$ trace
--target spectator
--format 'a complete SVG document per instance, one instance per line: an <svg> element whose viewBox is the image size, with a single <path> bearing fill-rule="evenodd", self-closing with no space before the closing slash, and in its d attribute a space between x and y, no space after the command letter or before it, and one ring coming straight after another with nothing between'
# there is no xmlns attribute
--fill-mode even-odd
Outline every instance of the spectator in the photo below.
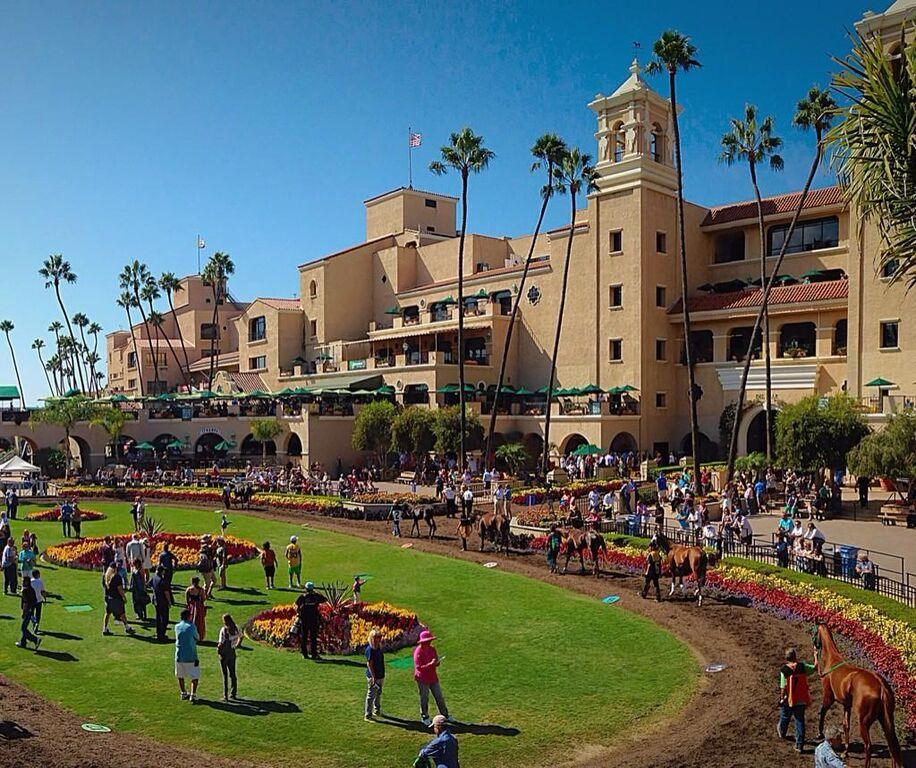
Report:
<svg viewBox="0 0 916 768"><path fill-rule="evenodd" d="M158 641L163 642L167 640L167 631L169 620L169 611L173 600L170 586L165 577L165 569L161 565L157 567L155 575L150 579L150 587L152 594L152 601L154 605L156 614L156 636Z"/></svg>
<svg viewBox="0 0 916 768"><path fill-rule="evenodd" d="M869 501L870 478L866 476L857 476L857 487L858 491L860 508L865 509L868 507Z"/></svg>
<svg viewBox="0 0 916 768"><path fill-rule="evenodd" d="M312 660L320 660L317 644L321 621L320 605L327 602L326 597L316 592L313 584L310 580L305 586L305 592L299 595L296 601L296 606L298 619L300 648L303 658L307 658L310 653Z"/></svg>
<svg viewBox="0 0 916 768"><path fill-rule="evenodd" d="M219 577L220 589L223 590L227 589L227 574L229 559L227 546L224 538L221 534L216 540L216 544L214 552L214 563Z"/></svg>
<svg viewBox="0 0 916 768"><path fill-rule="evenodd" d="M418 687L422 722L429 727L431 723L428 712L428 697L431 692L435 700L439 713L446 719L450 716L442 693L437 671L441 662L437 652L431 643L437 638L428 630L423 630L420 634L418 642L413 654L414 662L414 677Z"/></svg>
<svg viewBox="0 0 916 768"><path fill-rule="evenodd" d="M649 586L653 584L657 602L661 602L661 596L659 582L659 578L661 574L662 560L659 553L657 540L653 539L650 543L646 557L646 562L644 572L644 584L641 592L641 596L644 600L648 594Z"/></svg>
<svg viewBox="0 0 916 768"><path fill-rule="evenodd" d="M272 549L269 541L265 541L260 554L260 558L265 577L266 589L270 589L274 588L274 580L277 560L276 554Z"/></svg>
<svg viewBox="0 0 916 768"><path fill-rule="evenodd" d="M242 640L242 634L230 614L226 613L222 616L223 624L219 633L217 648L224 684L224 701L237 698L236 651Z"/></svg>
<svg viewBox="0 0 916 768"><path fill-rule="evenodd" d="M367 691L365 706L365 719L370 720L375 716L381 714L381 697L385 674L384 655L381 646L381 633L376 629L372 629L368 636L368 642L365 653L366 663Z"/></svg>
<svg viewBox="0 0 916 768"><path fill-rule="evenodd" d="M843 738L841 729L837 726L833 725L827 725L824 729L824 741L815 748L815 768L846 768L846 764L839 756L837 752L843 745Z"/></svg>
<svg viewBox="0 0 916 768"><path fill-rule="evenodd" d="M180 613L180 620L175 627L175 643L176 647L175 664L175 674L178 680L181 700L190 700L193 704L197 699L197 695L200 673L197 645L199 639L196 627L190 620L190 612L186 609ZM191 689L190 694L186 689L185 681L188 677L191 682Z"/></svg>
<svg viewBox="0 0 916 768"><path fill-rule="evenodd" d="M163 577L169 589L171 589L172 580L174 572L178 564L178 559L170 549L170 543L167 541L163 543L162 551L158 557L158 566L163 569Z"/></svg>
<svg viewBox="0 0 916 768"><path fill-rule="evenodd" d="M21 577L24 584L26 577L31 578L37 556L32 546L23 544L18 556Z"/></svg>
<svg viewBox="0 0 916 768"><path fill-rule="evenodd" d="M130 590L132 599L132 603L135 616L138 620L143 621L147 620L147 606L150 602L150 598L147 590L147 581L141 558L137 558L132 561L130 583Z"/></svg>
<svg viewBox="0 0 916 768"><path fill-rule="evenodd" d="M35 604L32 616L32 623L34 628L34 632L37 636L41 634L39 627L42 616L42 610L46 597L45 585L38 568L32 570L31 586L35 594Z"/></svg>
<svg viewBox="0 0 916 768"><path fill-rule="evenodd" d="M76 501L74 499L71 521L73 532L76 539L81 539L81 533L82 513Z"/></svg>
<svg viewBox="0 0 916 768"><path fill-rule="evenodd" d="M804 534L804 539L810 542L813 552L820 553L826 540L824 534L819 530L814 522L809 522L807 529Z"/></svg>
<svg viewBox="0 0 916 768"><path fill-rule="evenodd" d="M103 583L105 602L105 612L103 620L103 635L110 635L109 622L112 616L123 624L126 634L133 634L134 630L128 623L126 617L124 583L114 562L106 569L103 579Z"/></svg>
<svg viewBox="0 0 916 768"><path fill-rule="evenodd" d="M442 715L438 715L429 723L435 734L435 738L422 748L414 765L422 765L424 761L432 760L437 768L459 768L458 749L458 742L455 736L448 731L448 719Z"/></svg>
<svg viewBox="0 0 916 768"><path fill-rule="evenodd" d="M26 642L33 642L36 650L40 647L41 639L32 633L29 628L33 618L34 610L37 601L35 592L31 585L31 581L30 577L24 577L21 598L21 635L20 640L15 644L21 648L26 648Z"/></svg>
<svg viewBox="0 0 916 768"><path fill-rule="evenodd" d="M391 522L392 528L392 535L397 538L401 538L400 526L402 515L402 509L401 502L396 502L391 508L388 516Z"/></svg>
<svg viewBox="0 0 916 768"><path fill-rule="evenodd" d="M285 556L288 566L289 589L294 587L293 580L295 579L297 588L301 589L301 580L302 558L301 548L298 544L297 536L294 535L290 537L290 542L286 548L285 552Z"/></svg>
<svg viewBox="0 0 916 768"><path fill-rule="evenodd" d="M787 568L789 564L789 544L785 534L780 530L777 534L777 539L774 545L775 552L778 565L783 568Z"/></svg>
<svg viewBox="0 0 916 768"><path fill-rule="evenodd" d="M14 538L11 535L6 541L0 560L2 566L4 578L4 594L16 595L18 591L18 574L17 570L18 562L18 554Z"/></svg>
<svg viewBox="0 0 916 768"><path fill-rule="evenodd" d="M875 575L874 564L870 559L867 552L861 552L858 561L856 564L856 573L861 577L863 588L867 590L875 590Z"/></svg>
<svg viewBox="0 0 916 768"><path fill-rule="evenodd" d="M63 537L70 538L72 534L72 525L73 507L68 500L64 500L60 508L60 518L62 526Z"/></svg>

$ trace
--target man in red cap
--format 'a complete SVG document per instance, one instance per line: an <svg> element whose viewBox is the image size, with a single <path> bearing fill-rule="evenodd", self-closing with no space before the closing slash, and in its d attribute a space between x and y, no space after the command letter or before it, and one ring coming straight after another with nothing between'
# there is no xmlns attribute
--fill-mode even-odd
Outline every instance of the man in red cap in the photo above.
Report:
<svg viewBox="0 0 916 768"><path fill-rule="evenodd" d="M445 719L450 720L446 704L442 694L437 672L440 661L438 654L432 643L436 638L429 630L423 630L420 634L418 642L413 654L414 664L414 677L418 686L422 722L428 727L431 723L428 710L428 699L431 692L435 700L439 712Z"/></svg>

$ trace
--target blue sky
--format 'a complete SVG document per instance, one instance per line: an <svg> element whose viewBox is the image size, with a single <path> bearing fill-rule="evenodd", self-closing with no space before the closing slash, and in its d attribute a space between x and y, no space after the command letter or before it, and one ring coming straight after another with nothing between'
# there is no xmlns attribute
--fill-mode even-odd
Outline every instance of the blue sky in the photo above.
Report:
<svg viewBox="0 0 916 768"><path fill-rule="evenodd" d="M6 3L0 28L0 172L4 191L0 222L0 317L11 319L27 398L32 402L48 389L30 343L58 316L52 294L43 289L37 270L48 253L62 252L80 279L64 292L69 311L83 311L110 331L122 322L114 303L120 266L137 257L155 272L195 273L197 232L213 248L231 253L237 267L233 291L240 298L293 295L297 289L296 265L361 240L364 230L362 200L406 182L406 132L409 124L424 137L414 156L414 186L455 193L456 178L433 178L425 168L450 131L467 124L483 135L498 158L471 187L469 229L495 235L524 233L533 226L538 181L528 173L531 140L549 130L594 153L594 119L586 105L596 92L610 92L626 77L635 41L642 41L644 59L661 30L672 26L693 37L704 67L680 81L687 198L711 205L749 197L746 172L717 166L718 139L747 100L774 115L785 142L786 171L761 179L766 194L800 187L809 161L809 143L788 126L795 102L812 83L827 84L833 56L848 50L846 32L868 7L867 0L772 0L765 15L756 3L656 1L640 16L619 13L635 6L609 2L538 2ZM15 382L6 346L0 350L0 384ZM557 205L548 224L559 224L566 210ZM890 0L875 0L879 12Z"/></svg>

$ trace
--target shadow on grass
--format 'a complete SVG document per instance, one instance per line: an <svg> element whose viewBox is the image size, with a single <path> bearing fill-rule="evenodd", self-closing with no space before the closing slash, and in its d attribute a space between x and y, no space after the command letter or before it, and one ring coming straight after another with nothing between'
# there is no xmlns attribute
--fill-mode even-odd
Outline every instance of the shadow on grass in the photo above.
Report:
<svg viewBox="0 0 916 768"><path fill-rule="evenodd" d="M61 640L79 641L83 639L82 636L79 636L63 632L59 632L42 629L41 631L41 635Z"/></svg>
<svg viewBox="0 0 916 768"><path fill-rule="evenodd" d="M269 604L266 599L256 600L235 599L215 596L212 601L232 606L260 606Z"/></svg>
<svg viewBox="0 0 916 768"><path fill-rule="evenodd" d="M294 702L241 699L227 701L206 699L198 699L196 706L206 706L218 710L244 716L265 716L271 714L287 714L300 713L302 709Z"/></svg>
<svg viewBox="0 0 916 768"><path fill-rule="evenodd" d="M79 659L69 652L61 652L42 649L39 648L33 652L39 656L62 662L75 662Z"/></svg>
<svg viewBox="0 0 916 768"><path fill-rule="evenodd" d="M323 657L315 661L317 664L356 667L365 668L366 664L367 663L345 658L331 658Z"/></svg>
<svg viewBox="0 0 916 768"><path fill-rule="evenodd" d="M263 591L257 588L249 587L238 587L228 586L224 589L217 589L216 592L230 592L251 595L264 595Z"/></svg>
<svg viewBox="0 0 916 768"><path fill-rule="evenodd" d="M455 734L489 735L496 736L512 737L520 735L520 729L495 724L454 722L449 724L448 729ZM432 730L420 721L396 717L388 714L376 715L375 722L381 724L400 728L406 730L432 734Z"/></svg>

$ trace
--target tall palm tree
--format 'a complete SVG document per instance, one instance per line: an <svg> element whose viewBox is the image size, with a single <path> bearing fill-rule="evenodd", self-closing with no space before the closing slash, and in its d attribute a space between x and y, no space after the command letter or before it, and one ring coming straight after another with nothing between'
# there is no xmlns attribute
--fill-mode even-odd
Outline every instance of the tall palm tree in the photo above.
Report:
<svg viewBox="0 0 916 768"><path fill-rule="evenodd" d="M576 206L577 196L581 193L585 195L597 190L596 180L599 175L593 166L591 155L580 153L577 147L564 153L554 170L554 179L557 193L569 192L571 206L570 213L569 236L567 242L556 328L551 359L550 373L547 386L547 404L544 433L544 446L541 469L543 476L547 475L550 449L549 435L551 416L551 404L565 308L572 246L575 232Z"/></svg>
<svg viewBox="0 0 916 768"><path fill-rule="evenodd" d="M165 294L174 323L178 334L184 360L184 364L183 375L186 382L189 386L189 360L185 342L175 309L173 301L173 297L178 291L182 290L182 285L179 279L172 272L164 272L159 279L159 286Z"/></svg>
<svg viewBox="0 0 916 768"><path fill-rule="evenodd" d="M131 292L123 289L115 303L120 307L125 310L127 318L128 327L130 332L137 370L141 396L145 394L142 365L131 315L131 308L136 306L135 300Z"/></svg>
<svg viewBox="0 0 916 768"><path fill-rule="evenodd" d="M54 387L52 385L50 375L41 351L46 345L42 338L36 338L31 345L32 349L36 350L42 369L44 372L49 387L49 391L52 396L56 394Z"/></svg>
<svg viewBox="0 0 916 768"><path fill-rule="evenodd" d="M916 39L905 40L902 35L900 57L893 60L887 55L882 38L865 39L859 36L849 58L836 61L843 68L833 79L833 88L850 100L839 113L840 120L825 138L833 151L832 160L848 198L852 201L861 217L875 223L881 235L878 245L878 268L891 275L891 281L905 281L910 289L916 285L916 194L916 100L912 96L916 75Z"/></svg>
<svg viewBox="0 0 916 768"><path fill-rule="evenodd" d="M5 334L9 349L17 381L19 391L21 408L25 408L26 404L24 393L21 382L15 351L11 341L10 333L14 328L14 324L9 320L2 320L0 323L0 330Z"/></svg>
<svg viewBox="0 0 916 768"><path fill-rule="evenodd" d="M555 190L554 169L562 159L567 150L565 142L558 135L547 133L537 139L531 150L535 160L531 167L532 172L544 168L546 172L546 183L540 190L541 201L539 213L512 308L504 342L499 375L490 416L483 459L488 463L490 459L490 451L495 431L497 410L501 392L504 382L510 347L520 303L525 294L524 290L538 238L548 204Z"/></svg>
<svg viewBox="0 0 916 768"><path fill-rule="evenodd" d="M119 277L121 288L130 292L133 297L133 305L139 309L144 326L147 340L152 342L152 335L146 313L143 306L141 292L152 278L148 268L145 264L136 259L124 267ZM158 358L153 354L153 364L155 387L159 386ZM138 371L140 365L138 352Z"/></svg>
<svg viewBox="0 0 916 768"><path fill-rule="evenodd" d="M52 254L44 261L39 273L45 280L45 288L53 287L70 336L74 336L72 326L61 296L60 287L62 282L72 284L77 281L77 276L72 270L70 263L62 258L62 254ZM83 379L82 370L77 368L81 387L84 391L86 385Z"/></svg>
<svg viewBox="0 0 916 768"><path fill-rule="evenodd" d="M77 343L73 336L63 335L60 339L60 345L61 353L67 369L71 389L78 389L77 384L77 378L74 372L79 370L77 358Z"/></svg>
<svg viewBox="0 0 916 768"><path fill-rule="evenodd" d="M793 122L795 126L805 131L813 130L815 134L815 151L807 178L772 271L764 288L760 306L750 338L748 350L745 356L732 429L727 463L726 482L730 483L733 477L737 453L738 433L745 400L747 383L753 351L754 340L760 332L762 321L767 309L770 294L781 268L787 249L788 244L795 229L809 192L811 185L823 158L825 137L837 109L836 104L828 90L814 86L809 91L806 97L798 102Z"/></svg>
<svg viewBox="0 0 916 768"><path fill-rule="evenodd" d="M459 468L463 471L466 462L465 445L466 433L464 319L464 250L466 234L468 205L467 200L468 180L471 173L478 173L487 168L491 160L495 158L495 153L484 146L484 138L474 133L469 127L465 127L460 132L450 134L449 144L440 148L441 159L430 163L429 170L437 175L444 175L449 167L460 174L462 186L461 198L462 206L462 214L457 266L458 320L459 400L460 447Z"/></svg>
<svg viewBox="0 0 916 768"><path fill-rule="evenodd" d="M666 72L669 80L669 99L673 130L677 184L677 226L679 238L681 279L681 292L685 346L685 360L688 373L688 389L694 478L697 483L700 475L699 438L697 408L698 388L696 384L694 355L691 346L691 322L688 301L689 288L684 217L683 171L676 88L676 76L679 71L686 72L702 66L696 57L697 50L688 37L674 30L666 30L653 45L653 57L647 65L647 71L651 74Z"/></svg>
<svg viewBox="0 0 916 768"><path fill-rule="evenodd" d="M58 353L54 353L49 358L45 366L47 372L51 373L53 385L53 394L60 396L63 391L62 384L61 361Z"/></svg>
<svg viewBox="0 0 916 768"><path fill-rule="evenodd" d="M159 315L158 322L154 322L153 317L155 310L153 302L162 297L156 279L150 274L141 289L141 300L147 302L149 324L153 329L154 333L153 348L154 368L156 372L157 387L161 386L159 379L159 370L160 360L159 356L162 318Z"/></svg>
<svg viewBox="0 0 916 768"><path fill-rule="evenodd" d="M82 343L78 348L78 356L86 370L86 379L89 384L89 390L94 392L95 378L94 373L91 369L87 358L89 349L86 341L85 332L90 323L89 319L82 311L74 314L72 320L73 324L79 328L80 336Z"/></svg>
<svg viewBox="0 0 916 768"><path fill-rule="evenodd" d="M756 105L746 104L744 119L731 118L732 129L721 138L722 151L719 160L729 166L743 160L747 162L755 197L758 222L760 265L760 283L763 287L767 281L765 228L761 194L757 178L757 168L766 164L774 171L781 171L785 163L778 153L783 141L774 132L774 121L771 115L758 122L758 111ZM771 361L769 319L768 309L764 306L762 343L765 363L765 404L766 452L767 462L772 464L772 429Z"/></svg>
<svg viewBox="0 0 916 768"><path fill-rule="evenodd" d="M208 389L212 389L219 351L217 340L220 335L219 314L219 307L225 297L228 297L227 283L229 278L235 271L234 264L229 254L215 252L210 258L205 266L202 275L203 280L210 285L213 299L213 309L210 360L208 378Z"/></svg>
<svg viewBox="0 0 916 768"><path fill-rule="evenodd" d="M93 346L91 354L94 358L93 366L100 362L100 356L98 355L99 335L103 329L99 323L95 322L91 322L86 331L93 337ZM97 393L101 394L101 389L99 386L99 372L94 370L93 371L95 382L95 388Z"/></svg>

